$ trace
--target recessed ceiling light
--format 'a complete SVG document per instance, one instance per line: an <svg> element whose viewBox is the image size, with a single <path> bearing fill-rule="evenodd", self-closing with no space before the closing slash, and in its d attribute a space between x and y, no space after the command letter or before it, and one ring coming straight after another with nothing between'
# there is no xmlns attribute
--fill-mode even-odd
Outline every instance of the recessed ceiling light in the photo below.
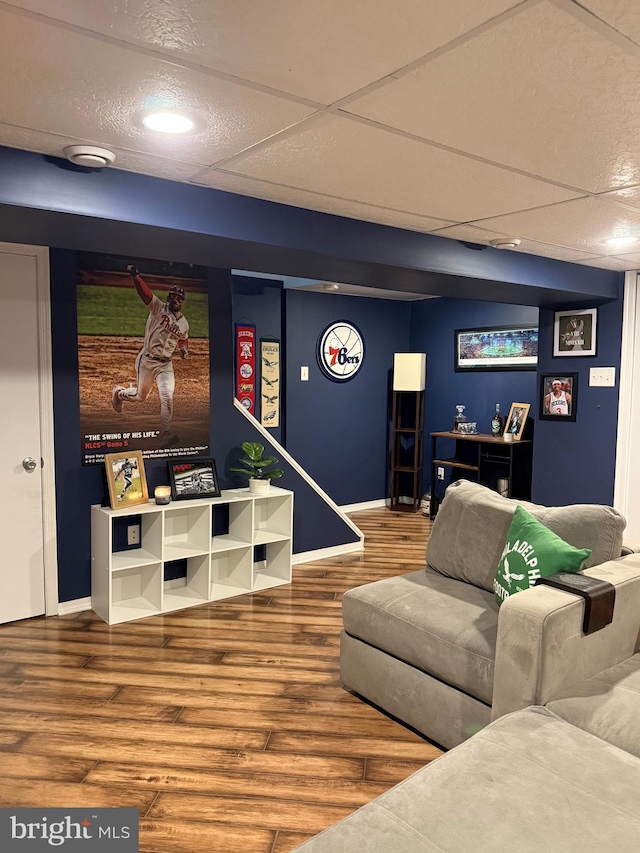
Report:
<svg viewBox="0 0 640 853"><path fill-rule="evenodd" d="M606 240L605 242L609 245L618 246L622 246L634 243L638 241L638 237L632 236L621 236L619 237L614 237Z"/></svg>
<svg viewBox="0 0 640 853"><path fill-rule="evenodd" d="M162 133L177 134L189 132L195 128L195 122L186 116L177 112L167 111L159 111L146 115L142 120L143 124L149 129Z"/></svg>

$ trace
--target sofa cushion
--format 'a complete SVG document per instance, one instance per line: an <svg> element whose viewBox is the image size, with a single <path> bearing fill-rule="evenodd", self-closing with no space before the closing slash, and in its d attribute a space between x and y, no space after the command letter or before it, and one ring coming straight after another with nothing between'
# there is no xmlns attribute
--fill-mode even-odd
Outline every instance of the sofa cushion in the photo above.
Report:
<svg viewBox="0 0 640 853"><path fill-rule="evenodd" d="M583 565L591 553L589 549L577 549L565 542L536 519L521 506L516 506L501 558L494 577L494 587L496 602L500 605L508 596L532 587L537 579L550 576L558 572L577 572Z"/></svg>
<svg viewBox="0 0 640 853"><path fill-rule="evenodd" d="M437 514L427 546L426 559L429 566L440 574L473 584L492 592L495 571L500 559L515 508L519 504L564 541L577 548L587 548L592 552L585 564L585 569L621 557L623 532L626 525L625 517L609 506L583 504L560 507L548 507L506 498L487 488L467 480L459 480L449 486Z"/></svg>
<svg viewBox="0 0 640 853"><path fill-rule="evenodd" d="M560 717L572 724L601 738L640 758L640 653L584 681L565 691L556 699L547 703L547 707Z"/></svg>
<svg viewBox="0 0 640 853"><path fill-rule="evenodd" d="M493 595L468 584L462 584L428 569L371 583L348 591L343 598L343 622L347 633L403 661L424 671L490 705L492 696L498 610Z"/></svg>
<svg viewBox="0 0 640 853"><path fill-rule="evenodd" d="M640 760L561 720L546 709L535 706L503 717L354 813L296 849L296 853L386 853L396 850L406 853L492 853L496 851L590 853L612 850L618 853L637 853L640 832Z"/></svg>

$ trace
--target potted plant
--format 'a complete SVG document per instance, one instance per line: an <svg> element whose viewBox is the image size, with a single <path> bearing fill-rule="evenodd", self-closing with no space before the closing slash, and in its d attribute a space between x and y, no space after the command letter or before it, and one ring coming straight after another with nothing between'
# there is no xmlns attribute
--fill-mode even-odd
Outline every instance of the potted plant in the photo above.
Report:
<svg viewBox="0 0 640 853"><path fill-rule="evenodd" d="M275 456L264 456L264 446L258 442L242 442L242 450L245 455L240 460L240 464L244 467L230 467L230 471L241 473L249 478L249 490L255 493L263 493L269 490L271 479L280 478L283 474L282 469L276 468L265 470L279 461Z"/></svg>

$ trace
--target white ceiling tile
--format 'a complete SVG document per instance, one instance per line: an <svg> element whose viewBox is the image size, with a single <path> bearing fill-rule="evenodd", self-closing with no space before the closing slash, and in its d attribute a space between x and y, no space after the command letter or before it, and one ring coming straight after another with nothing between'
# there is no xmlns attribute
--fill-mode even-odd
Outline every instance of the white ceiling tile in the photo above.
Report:
<svg viewBox="0 0 640 853"><path fill-rule="evenodd" d="M605 241L611 237L640 235L640 210L627 209L606 199L589 197L510 215L486 219L475 224L488 229L496 228L513 236L526 236L530 240L555 245L559 243L590 255L620 255L620 247L608 246Z"/></svg>
<svg viewBox="0 0 640 853"><path fill-rule="evenodd" d="M297 132L240 156L225 166L226 170L303 189L427 216L456 221L476 219L512 210L524 209L576 196L566 190L422 143L339 115L326 115Z"/></svg>
<svg viewBox="0 0 640 853"><path fill-rule="evenodd" d="M616 271L625 271L629 270L640 269L640 255L637 255L635 260L631 260L631 256L625 256L625 258L612 257L600 258L592 258L576 262L583 265Z"/></svg>
<svg viewBox="0 0 640 853"><path fill-rule="evenodd" d="M114 146L110 149L116 154L115 168L177 181L188 181L191 177L202 169L201 165L123 149ZM64 157L63 150L66 146L77 144L98 144L97 140L59 136L0 124L0 145L32 151L59 158Z"/></svg>
<svg viewBox="0 0 640 853"><path fill-rule="evenodd" d="M489 245L492 240L512 236L495 230L489 230L466 224L459 224L431 232L438 235L468 242ZM561 246L540 243L520 237L520 246L509 251L520 252L555 258L561 260L573 262L586 257L590 257L592 253L587 253Z"/></svg>
<svg viewBox="0 0 640 853"><path fill-rule="evenodd" d="M376 207L349 200L311 192L291 187L274 184L218 170L214 169L198 176L197 183L218 189L318 211L420 232L428 232L449 223L445 220L409 214L405 212Z"/></svg>
<svg viewBox="0 0 640 853"><path fill-rule="evenodd" d="M581 0L580 5L587 9L603 21L636 43L640 45L640 5L634 0Z"/></svg>
<svg viewBox="0 0 640 853"><path fill-rule="evenodd" d="M0 114L4 123L65 135L96 139L106 146L114 145L189 161L211 164L244 148L309 115L313 110L306 106L223 81L115 46L51 27L37 20L21 18L0 8ZM146 130L135 119L140 110L152 107L179 106L197 117L199 128L190 134L171 137Z"/></svg>
<svg viewBox="0 0 640 853"><path fill-rule="evenodd" d="M609 193L601 194L599 197L603 199L609 199L627 205L640 208L640 187L634 186L636 187L629 187Z"/></svg>
<svg viewBox="0 0 640 853"><path fill-rule="evenodd" d="M640 111L637 104L640 87L640 56L632 55L568 14L543 0L419 68L395 82L350 103L347 110L430 140L581 189L599 191L640 182Z"/></svg>
<svg viewBox="0 0 640 853"><path fill-rule="evenodd" d="M143 44L193 62L319 102L330 103L393 72L518 4L521 0L456 0L455 14L451 14L451 0L339 0L188 0L112 0L108 3L83 0L14 0L13 4L106 35Z"/></svg>

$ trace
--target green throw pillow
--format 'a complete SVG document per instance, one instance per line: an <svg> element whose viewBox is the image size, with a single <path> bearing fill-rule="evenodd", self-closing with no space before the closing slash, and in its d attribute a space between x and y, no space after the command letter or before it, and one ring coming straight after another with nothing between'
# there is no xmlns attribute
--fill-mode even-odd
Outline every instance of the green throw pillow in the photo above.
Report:
<svg viewBox="0 0 640 853"><path fill-rule="evenodd" d="M517 506L510 526L500 562L496 571L493 585L496 601L500 605L508 596L533 586L538 578L552 575L558 572L577 572L591 554L591 550L574 548L555 534L520 506Z"/></svg>

